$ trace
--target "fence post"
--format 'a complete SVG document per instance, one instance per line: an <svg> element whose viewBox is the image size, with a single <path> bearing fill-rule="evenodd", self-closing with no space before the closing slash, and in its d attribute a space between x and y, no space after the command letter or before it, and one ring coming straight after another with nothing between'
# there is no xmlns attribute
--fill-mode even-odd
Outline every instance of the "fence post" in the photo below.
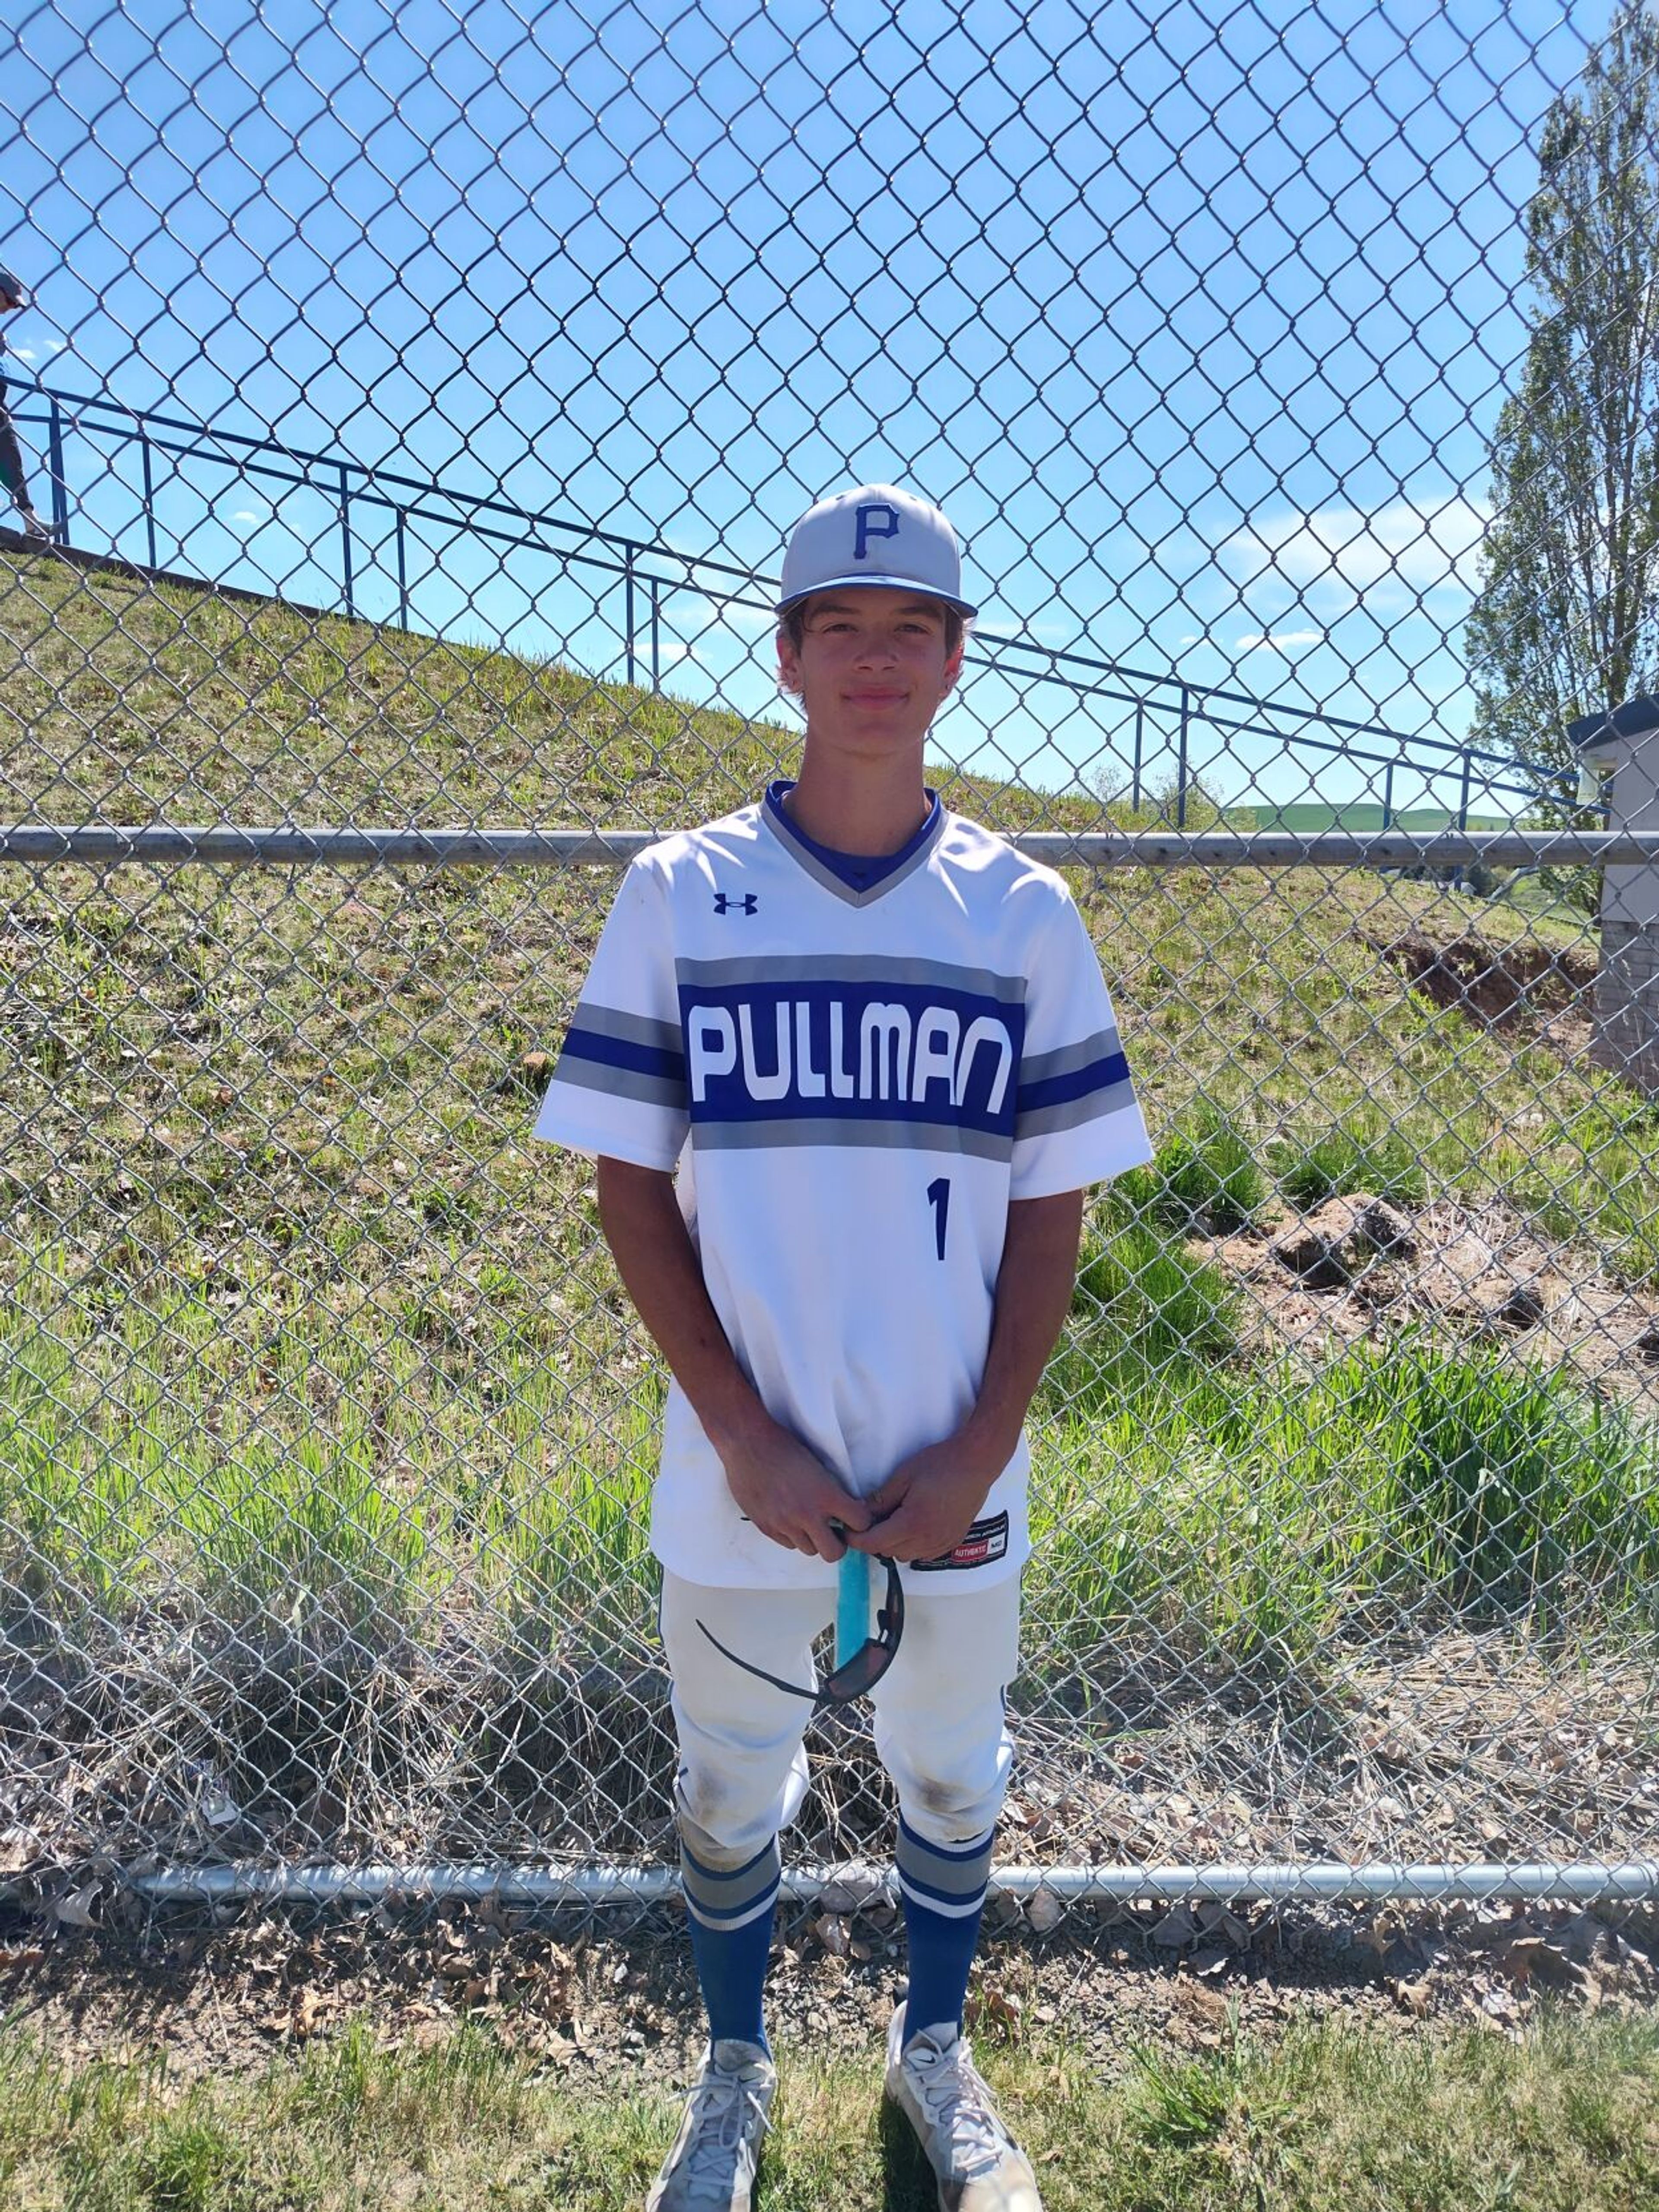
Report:
<svg viewBox="0 0 1659 2212"><path fill-rule="evenodd" d="M1659 1101L1659 865L1610 865L1602 869L1600 898L1600 953L1590 1059L1649 1097ZM1568 723L1567 732L1582 760L1607 771L1607 819L1610 829L1646 831L1659 827L1659 697L1646 694Z"/></svg>
<svg viewBox="0 0 1659 2212"><path fill-rule="evenodd" d="M1385 766L1382 806L1382 828L1385 831L1392 826L1393 817L1392 793L1393 789L1394 764L1391 761Z"/></svg>
<svg viewBox="0 0 1659 2212"><path fill-rule="evenodd" d="M1141 788L1144 728L1144 704L1138 701L1135 707L1132 776L1131 811L1139 813L1141 802Z"/></svg>
<svg viewBox="0 0 1659 2212"><path fill-rule="evenodd" d="M1460 833L1466 833L1468 829L1472 767L1471 750L1466 747L1463 752L1460 790L1460 802L1457 827Z"/></svg>
<svg viewBox="0 0 1659 2212"><path fill-rule="evenodd" d="M398 590L399 624L405 631L410 628L406 569L404 510L400 507L395 509L395 538Z"/></svg>
<svg viewBox="0 0 1659 2212"><path fill-rule="evenodd" d="M143 506L146 526L148 565L153 570L159 567L154 509L154 484L151 447L146 432L140 430L140 439L143 493Z"/></svg>
<svg viewBox="0 0 1659 2212"><path fill-rule="evenodd" d="M48 467L52 485L53 534L58 543L67 546L70 543L69 507L64 472L62 419L58 398L54 396L51 398L48 435Z"/></svg>
<svg viewBox="0 0 1659 2212"><path fill-rule="evenodd" d="M650 623L652 686L654 692L660 690L659 610L658 580L653 577L649 580Z"/></svg>
<svg viewBox="0 0 1659 2212"><path fill-rule="evenodd" d="M625 600L624 620L625 646L625 681L632 686L635 679L635 596L634 547L631 541L625 541L624 559Z"/></svg>
<svg viewBox="0 0 1659 2212"><path fill-rule="evenodd" d="M1176 800L1176 827L1185 829L1187 816L1186 798L1188 753L1189 692L1184 684L1181 686Z"/></svg>
<svg viewBox="0 0 1659 2212"><path fill-rule="evenodd" d="M349 618L356 614L352 547L349 519L348 465L343 462L337 464L340 488L339 495L343 549L344 609Z"/></svg>

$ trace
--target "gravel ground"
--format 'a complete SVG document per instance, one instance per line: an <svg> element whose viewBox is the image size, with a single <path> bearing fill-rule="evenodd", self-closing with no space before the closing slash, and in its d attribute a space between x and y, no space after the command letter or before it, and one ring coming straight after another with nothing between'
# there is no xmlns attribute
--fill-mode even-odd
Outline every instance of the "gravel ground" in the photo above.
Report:
<svg viewBox="0 0 1659 2212"><path fill-rule="evenodd" d="M464 2015L572 2086L665 2087L684 2083L700 2042L696 1988L678 1908L653 1908L628 1919L538 1916L471 1905L409 1914L234 1911L215 1925L198 1915L149 1913L128 1903L106 1907L96 1927L11 1911L0 1918L0 2007L10 2025L41 2036L65 2064L164 2051L173 2078L256 2068L362 2019L381 2045L416 2047L445 2039ZM1659 2010L1659 1910L1478 1907L1145 1907L1107 1914L1073 1909L1041 1933L1012 1903L994 1899L971 2000L970 2027L983 2043L1058 2030L1082 2042L1106 2073L1118 2072L1141 2044L1199 2052L1238 2028L1272 2038L1296 2022L1331 2015L1404 2034L1455 2021L1517 2035L1546 2002ZM781 1923L769 1982L771 2021L779 2047L875 2054L903 1978L902 1931L890 1908L836 1915L795 1906Z"/></svg>

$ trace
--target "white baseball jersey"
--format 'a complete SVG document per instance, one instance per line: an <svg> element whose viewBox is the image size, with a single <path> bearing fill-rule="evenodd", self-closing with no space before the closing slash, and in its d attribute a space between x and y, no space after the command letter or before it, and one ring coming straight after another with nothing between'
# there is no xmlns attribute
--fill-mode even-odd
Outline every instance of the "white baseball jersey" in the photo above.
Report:
<svg viewBox="0 0 1659 2212"><path fill-rule="evenodd" d="M739 1364L769 1412L855 1492L872 1492L913 1451L951 1436L974 1409L987 1356L1009 1201L1072 1191L1152 1157L1098 961L1062 878L939 805L902 854L848 863L805 839L782 809L781 784L760 804L655 844L632 862L619 890L536 1122L536 1136L677 1176L678 1199L713 1304ZM701 1424L676 1384L670 1389L651 1528L655 1555L684 1579L718 1586L805 1588L835 1583L835 1566L772 1542L741 1515ZM906 1568L906 1580L933 1591L980 1586L1017 1571L1028 1554L1024 1439L963 1542L946 1559Z"/></svg>

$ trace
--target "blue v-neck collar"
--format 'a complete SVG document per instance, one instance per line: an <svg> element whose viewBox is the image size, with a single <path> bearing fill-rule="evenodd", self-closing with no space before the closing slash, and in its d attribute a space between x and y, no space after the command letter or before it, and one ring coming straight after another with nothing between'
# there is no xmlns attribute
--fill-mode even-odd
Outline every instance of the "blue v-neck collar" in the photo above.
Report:
<svg viewBox="0 0 1659 2212"><path fill-rule="evenodd" d="M936 792L927 790L930 810L921 827L898 852L878 856L849 855L823 845L805 834L787 812L783 801L794 785L792 779L779 779L768 787L762 811L763 819L805 871L824 887L849 903L862 906L890 891L922 864L942 829L945 813Z"/></svg>

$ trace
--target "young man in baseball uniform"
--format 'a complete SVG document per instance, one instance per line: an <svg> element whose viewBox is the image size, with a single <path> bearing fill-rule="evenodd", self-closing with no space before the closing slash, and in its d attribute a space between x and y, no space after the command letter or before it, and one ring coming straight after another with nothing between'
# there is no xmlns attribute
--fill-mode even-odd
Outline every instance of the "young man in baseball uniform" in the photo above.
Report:
<svg viewBox="0 0 1659 2212"><path fill-rule="evenodd" d="M1038 2212L1031 2167L1001 2123L960 2030L1011 1755L1003 1694L1017 1668L1019 1571L1028 1553L1024 1415L1073 1295L1085 1187L1152 1155L1097 957L1062 878L945 808L923 782L923 741L962 667L966 620L957 538L944 514L903 489L873 484L820 501L790 538L779 610L779 678L807 719L799 775L718 822L661 840L632 863L619 890L535 1129L597 1157L600 1218L623 1283L672 1372L652 1521L679 1753L675 1794L690 1935L710 2025L710 2051L647 2212L745 2212L776 2079L762 2016L781 1849L808 1782L802 1743L813 1641L835 1613L838 1562L848 1547L900 1564L903 1638L872 1691L875 1740L900 1806L896 1857L908 1944L909 1986L888 2035L886 2087L915 2125L950 2212Z"/></svg>

